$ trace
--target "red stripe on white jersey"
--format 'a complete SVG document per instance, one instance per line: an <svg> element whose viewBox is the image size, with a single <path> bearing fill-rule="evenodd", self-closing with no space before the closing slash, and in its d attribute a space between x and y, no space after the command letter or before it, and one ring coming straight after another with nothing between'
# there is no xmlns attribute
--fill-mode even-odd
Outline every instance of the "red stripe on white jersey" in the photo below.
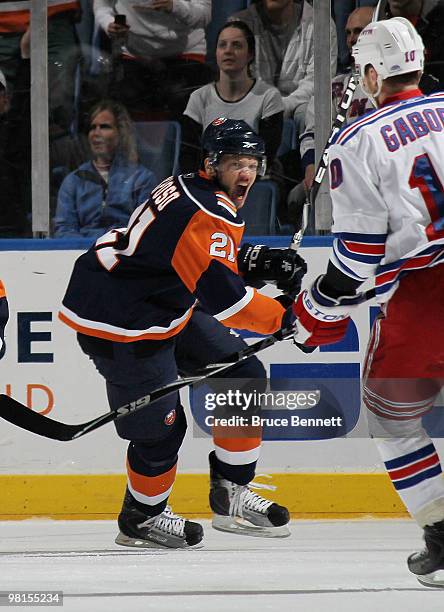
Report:
<svg viewBox="0 0 444 612"><path fill-rule="evenodd" d="M375 243L374 244L357 242L353 241L343 240L343 243L349 251L360 254L381 255L381 256L385 254L385 244Z"/></svg>

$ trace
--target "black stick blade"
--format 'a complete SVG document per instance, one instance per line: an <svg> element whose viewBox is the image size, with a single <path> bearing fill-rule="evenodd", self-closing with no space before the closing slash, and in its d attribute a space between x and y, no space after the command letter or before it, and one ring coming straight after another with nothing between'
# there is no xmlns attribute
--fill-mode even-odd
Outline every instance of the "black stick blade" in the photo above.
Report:
<svg viewBox="0 0 444 612"><path fill-rule="evenodd" d="M83 429L84 424L80 426L66 424L46 417L30 409L13 398L0 393L0 417L13 424L21 428L44 437L56 440L65 441L72 440L78 431Z"/></svg>

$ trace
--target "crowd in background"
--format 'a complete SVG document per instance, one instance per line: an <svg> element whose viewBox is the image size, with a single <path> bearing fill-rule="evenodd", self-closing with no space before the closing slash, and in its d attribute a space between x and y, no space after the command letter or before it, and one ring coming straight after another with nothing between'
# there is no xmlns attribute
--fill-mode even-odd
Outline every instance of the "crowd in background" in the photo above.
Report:
<svg viewBox="0 0 444 612"><path fill-rule="evenodd" d="M198 170L201 133L218 116L243 119L265 139L268 163L267 174L261 181L275 184L273 195L277 200L275 232L288 233L300 224L301 207L314 175L314 26L312 2L304 0L72 0L48 0L48 50L50 173L52 234L59 237L78 236L95 238L112 227L124 227L132 211L144 200L156 184L173 171L189 172ZM13 3L0 0L0 237L22 237L31 236L31 195L30 50L29 0L18 0ZM333 115L350 74L350 50L361 30L371 21L376 9L380 18L400 15L412 20L426 45L426 73L421 84L425 93L441 89L444 83L444 46L441 39L444 28L444 0L332 0L331 53L326 60L331 64ZM349 112L350 121L371 109L365 93L358 90ZM172 152L166 164L156 164L155 157L164 155L167 149ZM162 136L173 140L168 147ZM254 198L261 198L261 190L256 190Z"/></svg>

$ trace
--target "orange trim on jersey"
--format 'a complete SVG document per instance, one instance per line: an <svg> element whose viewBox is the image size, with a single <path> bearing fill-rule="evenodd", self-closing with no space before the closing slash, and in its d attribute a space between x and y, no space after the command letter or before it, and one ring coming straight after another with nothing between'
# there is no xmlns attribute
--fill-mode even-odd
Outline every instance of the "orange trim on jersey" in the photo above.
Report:
<svg viewBox="0 0 444 612"><path fill-rule="evenodd" d="M0 2L0 33L17 33L24 32L28 29L30 22L30 9L20 8L29 3L17 2L7 2L5 7ZM80 4L77 0L68 1L64 0L57 4L48 6L48 18L57 14L74 10L80 11Z"/></svg>
<svg viewBox="0 0 444 612"><path fill-rule="evenodd" d="M3 284L1 280L0 281L0 298L6 297L6 292Z"/></svg>
<svg viewBox="0 0 444 612"><path fill-rule="evenodd" d="M261 446L262 437L260 427L227 427L215 426L213 429L213 434L214 444L223 449L230 452L239 452L255 450L257 448ZM230 437L219 437L220 432L225 429L230 433ZM254 433L256 437L252 437ZM234 435L235 432L236 438Z"/></svg>
<svg viewBox="0 0 444 612"><path fill-rule="evenodd" d="M244 329L267 335L275 332L282 327L282 321L285 311L284 307L277 300L261 294L254 290L254 296L243 308L233 315L225 319L218 319L223 325L237 329Z"/></svg>
<svg viewBox="0 0 444 612"><path fill-rule="evenodd" d="M173 486L175 479L177 467L177 463L169 470L157 476L147 476L139 474L130 467L128 460L127 461L127 471L129 480L132 488L139 493L149 497L154 497L166 492Z"/></svg>
<svg viewBox="0 0 444 612"><path fill-rule="evenodd" d="M213 258L237 274L237 249L243 233L243 226L231 226L224 222L224 218L219 218L199 209L193 216L178 241L171 262L173 267L190 292L194 292L199 279L207 269ZM215 233L224 234L233 241L233 246L227 241L226 245L217 249L220 254L224 252L226 256L210 256L211 245L216 242L218 238L212 238ZM227 260L233 249L233 261Z"/></svg>
<svg viewBox="0 0 444 612"><path fill-rule="evenodd" d="M85 327L69 319L64 313L60 312L58 314L58 318L64 323L76 331L86 335L100 338L112 341L126 343L134 342L144 340L163 340L171 337L177 334L185 327L192 315L193 309L192 307L189 314L185 320L176 327L166 332L160 333L146 333L136 336L127 337L127 335L104 331L100 329Z"/></svg>
<svg viewBox="0 0 444 612"><path fill-rule="evenodd" d="M215 192L217 200L219 201L220 200L226 205L234 212L237 213L237 209L236 207L227 194L223 191L219 191Z"/></svg>

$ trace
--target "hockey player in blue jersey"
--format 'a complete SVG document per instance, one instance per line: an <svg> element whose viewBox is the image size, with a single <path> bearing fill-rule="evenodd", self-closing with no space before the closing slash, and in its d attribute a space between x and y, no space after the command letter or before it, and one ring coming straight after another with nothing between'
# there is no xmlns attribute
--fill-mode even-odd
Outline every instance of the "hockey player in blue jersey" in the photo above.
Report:
<svg viewBox="0 0 444 612"><path fill-rule="evenodd" d="M106 380L109 402L112 409L147 394L153 389L176 379L178 370L188 373L207 364L222 361L245 346L243 341L230 334L231 327L269 334L280 328L287 310L280 302L261 294L246 284L239 274L244 274L245 281L276 280L280 286L296 294L305 269L304 261L292 251L247 245L237 252L245 225L239 212L257 175L265 170L264 142L243 122L220 118L208 127L203 138L203 164L200 173L168 178L153 191L149 200L134 212L125 231L113 230L98 239L95 246L77 260L60 312L60 319L77 331L79 343ZM187 547L200 543L203 533L200 525L173 514L166 504L175 479L178 452L186 431L186 418L178 396L171 395L148 408L116 422L118 434L129 441L127 456L128 485L119 521L120 532L115 542L126 546ZM215 514L213 526L225 531L250 532L239 526L236 519L245 518L255 535L288 535L288 510L255 494L248 485L254 476L261 441L259 429L229 435L230 431L214 432L215 451L210 455L211 479L210 504ZM227 375L232 378L246 380L262 389L265 383L265 369L255 357L242 362Z"/></svg>
<svg viewBox="0 0 444 612"><path fill-rule="evenodd" d="M408 557L408 567L423 584L439 585L439 570L444 570L444 484L440 461L433 442L423 427L421 417L431 410L444 380L444 94L423 95L418 86L424 63L424 44L409 20L399 17L372 23L363 30L353 51L357 76L364 89L376 102L377 110L341 130L330 149L330 187L333 205L333 231L335 239L326 274L317 279L310 289L299 296L294 310L298 320L296 340L313 346L339 341L345 334L358 287L368 278L373 277L381 312L374 323L366 357L364 376L364 402L368 410L369 428L395 488L411 515L424 531L425 549Z"/></svg>

